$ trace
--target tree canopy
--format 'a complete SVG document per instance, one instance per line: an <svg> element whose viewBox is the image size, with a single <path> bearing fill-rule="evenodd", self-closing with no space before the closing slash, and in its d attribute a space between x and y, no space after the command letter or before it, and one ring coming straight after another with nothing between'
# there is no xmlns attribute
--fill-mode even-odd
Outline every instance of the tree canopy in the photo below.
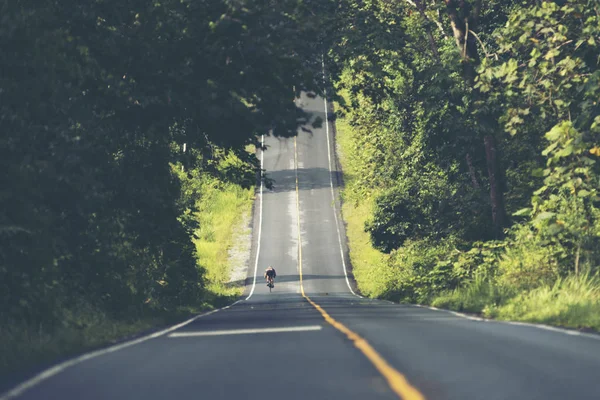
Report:
<svg viewBox="0 0 600 400"><path fill-rule="evenodd" d="M598 241L599 180L600 66L598 46L600 42L599 5L595 0L540 1L462 0L347 1L338 3L338 23L329 38L330 72L339 97L340 114L352 129L352 144L361 149L354 162L358 172L344 198L358 203L369 201L373 208L365 226L374 247L390 255L388 272L393 270L395 296L413 301L428 301L435 293L460 286L479 273L511 284L518 282L536 285L586 270L593 274L599 264ZM484 261L482 254L493 254L497 262Z"/></svg>
<svg viewBox="0 0 600 400"><path fill-rule="evenodd" d="M327 69L327 84L338 105L337 113L352 129L358 174L344 194L346 202L371 201L372 209L364 227L374 247L390 255L390 271L396 282L387 289L401 299L418 300L459 285L479 274L525 287L537 279L549 282L581 270L595 271L599 263L600 105L600 10L596 0L403 0L303 0L165 0L160 2L100 0L77 2L0 0L0 167L3 171L0 189L0 316L2 320L59 321L61 312L79 301L116 315L152 308L167 310L201 301L206 293L201 259L197 259L192 241L198 221L194 216L194 180L200 172L251 187L258 165L248 146L258 146L261 133L292 137L305 116L291 100L301 90L323 91L322 61Z"/></svg>
<svg viewBox="0 0 600 400"><path fill-rule="evenodd" d="M293 89L313 89L320 76L320 58L314 56L318 22L311 18L305 3L294 1L245 0L152 2L128 0L17 2L1 1L0 53L0 138L2 181L0 192L0 307L3 318L55 321L70 303L85 301L117 315L145 307L172 307L198 302L203 296L202 260L196 260L192 239L196 222L189 212L194 206L172 166L176 164L207 171L250 186L257 159L245 147L258 144L257 136L270 131L277 135L294 135L301 113L292 101ZM231 152L243 161L228 172L215 168L220 157Z"/></svg>

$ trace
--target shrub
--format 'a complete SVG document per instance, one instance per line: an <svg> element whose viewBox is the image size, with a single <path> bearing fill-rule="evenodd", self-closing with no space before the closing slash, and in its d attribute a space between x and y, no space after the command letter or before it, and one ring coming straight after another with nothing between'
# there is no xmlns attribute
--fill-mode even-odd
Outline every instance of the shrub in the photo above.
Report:
<svg viewBox="0 0 600 400"><path fill-rule="evenodd" d="M433 296L442 291L455 288L459 282L459 278L454 272L451 260L456 251L456 244L454 239L449 239L435 242L431 240L408 241L405 245L392 253L388 261L390 270L394 271L393 278L389 291L385 294L387 298L403 302L411 302L424 303L429 301Z"/></svg>
<svg viewBox="0 0 600 400"><path fill-rule="evenodd" d="M526 225L522 225L513 230L513 235L511 239L507 239L508 244L498 263L499 283L504 285L513 287L517 290L529 290L544 285L550 285L555 282L559 276L559 263L556 255L557 249L553 246L545 242Z"/></svg>

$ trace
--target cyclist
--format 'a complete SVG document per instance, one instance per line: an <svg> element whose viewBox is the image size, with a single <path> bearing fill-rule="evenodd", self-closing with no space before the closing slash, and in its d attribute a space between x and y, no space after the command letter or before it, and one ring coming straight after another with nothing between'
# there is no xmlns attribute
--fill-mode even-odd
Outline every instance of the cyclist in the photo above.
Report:
<svg viewBox="0 0 600 400"><path fill-rule="evenodd" d="M267 286L269 286L270 283L273 282L275 277L276 277L276 273L275 269L271 266L269 266L265 271L264 276L267 282Z"/></svg>

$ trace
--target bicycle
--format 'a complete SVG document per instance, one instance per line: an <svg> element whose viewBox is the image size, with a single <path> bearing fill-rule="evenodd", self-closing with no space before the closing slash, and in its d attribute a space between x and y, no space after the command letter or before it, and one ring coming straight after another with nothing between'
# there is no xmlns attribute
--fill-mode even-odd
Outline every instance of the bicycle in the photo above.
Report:
<svg viewBox="0 0 600 400"><path fill-rule="evenodd" d="M269 288L270 293L274 287L274 279L272 277L268 277L268 281L267 285Z"/></svg>

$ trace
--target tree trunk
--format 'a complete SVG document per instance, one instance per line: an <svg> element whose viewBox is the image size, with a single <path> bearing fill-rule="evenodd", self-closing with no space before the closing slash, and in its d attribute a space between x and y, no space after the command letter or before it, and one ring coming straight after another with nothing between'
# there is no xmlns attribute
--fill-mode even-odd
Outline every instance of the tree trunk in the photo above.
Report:
<svg viewBox="0 0 600 400"><path fill-rule="evenodd" d="M465 78L472 84L474 82L476 74L476 67L480 61L477 49L477 42L475 36L469 32L475 29L478 22L480 9L480 2L476 2L473 8L466 1L449 0L445 0L447 10L456 44L460 52L464 62L463 66Z"/></svg>
<svg viewBox="0 0 600 400"><path fill-rule="evenodd" d="M439 62L440 60L438 51L437 46L430 27L430 23L429 19L425 13L425 9L421 0L414 0L415 7L416 7L424 21L425 26L425 30L429 41L431 50L435 60Z"/></svg>
<svg viewBox="0 0 600 400"><path fill-rule="evenodd" d="M469 153L467 153L466 156L466 160L473 187L475 189L479 189L480 187L479 182L478 182L475 169L472 163L472 159Z"/></svg>
<svg viewBox="0 0 600 400"><path fill-rule="evenodd" d="M456 44L463 60L463 77L469 85L474 86L476 75L476 67L480 62L477 47L477 41L475 36L471 31L477 30L482 1L476 0L469 2L462 0L445 0L446 11L450 20ZM486 154L486 160L490 185L490 195L492 210L492 217L496 238L503 238L503 229L507 223L503 194L502 178L504 174L500 170L496 148L495 138L489 133L484 134L484 142ZM481 114L479 118L482 122L491 119ZM475 89L474 96L479 94ZM488 129L482 129L484 133Z"/></svg>
<svg viewBox="0 0 600 400"><path fill-rule="evenodd" d="M503 194L499 180L496 143L495 142L495 138L491 135L486 135L484 138L487 165L490 187L490 196L492 212L492 218L495 230L495 235L497 239L501 239L503 236L503 229L506 224L506 215Z"/></svg>

